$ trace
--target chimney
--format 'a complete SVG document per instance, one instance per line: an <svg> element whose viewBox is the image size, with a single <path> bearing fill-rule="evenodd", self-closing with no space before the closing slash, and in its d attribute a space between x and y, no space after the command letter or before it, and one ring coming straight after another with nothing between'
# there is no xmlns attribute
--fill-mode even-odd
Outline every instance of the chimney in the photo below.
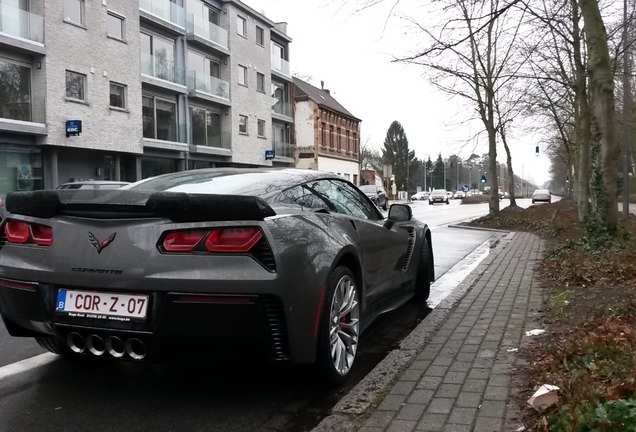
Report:
<svg viewBox="0 0 636 432"><path fill-rule="evenodd" d="M326 92L326 93L330 95L330 90L324 88L324 81L321 80L321 89Z"/></svg>

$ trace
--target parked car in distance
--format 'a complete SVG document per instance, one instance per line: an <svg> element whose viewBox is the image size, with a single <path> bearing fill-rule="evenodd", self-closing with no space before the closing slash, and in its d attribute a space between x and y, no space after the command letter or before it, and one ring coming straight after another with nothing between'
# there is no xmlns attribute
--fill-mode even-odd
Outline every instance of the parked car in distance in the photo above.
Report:
<svg viewBox="0 0 636 432"><path fill-rule="evenodd" d="M383 187L378 185L362 185L358 187L362 192L366 194L376 206L380 207L386 211L388 207L388 198L385 191Z"/></svg>
<svg viewBox="0 0 636 432"><path fill-rule="evenodd" d="M461 199L465 198L466 194L466 193L460 190L457 190L454 195L454 199Z"/></svg>
<svg viewBox="0 0 636 432"><path fill-rule="evenodd" d="M551 192L547 189L538 189L533 192L532 197L532 203L539 202L546 202L551 203Z"/></svg>
<svg viewBox="0 0 636 432"><path fill-rule="evenodd" d="M433 251L429 226L413 217L411 205L392 204L386 217L354 184L335 174L313 170L258 168L212 168L171 173L142 180L117 190L78 191L61 189L8 193L6 215L0 226L3 237L0 259L0 313L8 331L12 336L34 337L43 348L60 355L140 362L175 355L212 352L216 356L242 345L262 352L272 363L313 365L322 382L337 385L347 380L354 365L361 334L381 315L394 310L412 299L427 300L434 277Z"/></svg>
<svg viewBox="0 0 636 432"><path fill-rule="evenodd" d="M131 184L130 182L119 181L97 180L90 180L86 181L78 181L61 184L56 189L94 189L109 190L118 189L123 186Z"/></svg>
<svg viewBox="0 0 636 432"><path fill-rule="evenodd" d="M429 205L432 205L436 203L444 203L449 204L449 202L448 191L447 191L443 189L434 189L431 193L429 197Z"/></svg>
<svg viewBox="0 0 636 432"><path fill-rule="evenodd" d="M423 191L415 193L411 196L411 200L427 200L429 196L429 194L430 193Z"/></svg>

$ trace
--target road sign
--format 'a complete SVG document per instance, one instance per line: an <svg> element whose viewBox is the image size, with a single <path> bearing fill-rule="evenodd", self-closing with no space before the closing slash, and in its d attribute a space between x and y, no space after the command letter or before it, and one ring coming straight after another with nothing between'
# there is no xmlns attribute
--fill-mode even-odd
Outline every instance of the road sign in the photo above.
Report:
<svg viewBox="0 0 636 432"><path fill-rule="evenodd" d="M469 190L469 185L465 184L463 185L462 186L462 191L464 192L468 192Z"/></svg>
<svg viewBox="0 0 636 432"><path fill-rule="evenodd" d="M481 183L486 183L487 181L487 179L485 175L482 175L481 179Z"/></svg>

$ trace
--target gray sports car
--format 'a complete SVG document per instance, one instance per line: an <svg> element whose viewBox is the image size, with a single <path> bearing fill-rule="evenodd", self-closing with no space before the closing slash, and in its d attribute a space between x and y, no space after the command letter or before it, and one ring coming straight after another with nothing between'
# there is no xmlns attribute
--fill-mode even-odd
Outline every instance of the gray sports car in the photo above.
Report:
<svg viewBox="0 0 636 432"><path fill-rule="evenodd" d="M143 180L116 190L51 190L9 193L6 200L7 215L0 228L0 312L10 335L33 337L45 348L57 354L79 354L141 361L168 353L176 346L205 347L225 338L255 343L272 361L315 364L328 383L338 384L346 379L354 362L360 335L378 315L399 307L413 297L426 301L434 274L430 231L425 223L412 219L410 206L393 204L386 220L365 194L340 176L316 171L289 169L247 169L219 168L172 173Z"/></svg>

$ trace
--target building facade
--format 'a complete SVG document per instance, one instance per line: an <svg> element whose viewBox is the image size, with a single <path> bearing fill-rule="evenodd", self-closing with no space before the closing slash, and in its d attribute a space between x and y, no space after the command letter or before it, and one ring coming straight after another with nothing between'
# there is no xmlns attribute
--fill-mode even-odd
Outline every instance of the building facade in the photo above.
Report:
<svg viewBox="0 0 636 432"><path fill-rule="evenodd" d="M290 90L292 83L289 66L289 39L285 23L275 23L237 0L104 0L100 2L83 0L0 0L0 192L49 188L72 180L95 179L134 181L167 172L213 166L294 166L290 132L293 123Z"/></svg>
<svg viewBox="0 0 636 432"><path fill-rule="evenodd" d="M340 175L358 185L360 180L359 149L360 120L354 116L332 97L329 90L315 87L298 78L294 77L294 90L295 108L294 119L296 162L296 168L313 169L330 172Z"/></svg>

